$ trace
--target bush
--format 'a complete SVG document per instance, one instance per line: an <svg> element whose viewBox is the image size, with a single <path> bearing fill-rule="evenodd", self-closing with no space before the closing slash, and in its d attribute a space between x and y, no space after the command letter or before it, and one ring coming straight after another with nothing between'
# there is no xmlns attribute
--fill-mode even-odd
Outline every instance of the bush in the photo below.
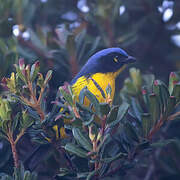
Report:
<svg viewBox="0 0 180 180"><path fill-rule="evenodd" d="M17 72L12 72L10 78L3 78L2 82L6 93L0 98L0 135L10 143L13 156L15 169L13 177L6 175L1 176L5 179L12 178L29 179L36 178L35 174L25 170L20 162L21 158L17 150L17 144L26 132L35 143L49 145L54 150L60 153L60 157L66 161L64 165L60 166L59 172L54 174L58 178L65 178L77 179L81 178L90 179L101 179L107 177L114 177L123 176L131 169L137 165L140 166L142 157L153 154L154 150L160 147L164 147L171 143L179 146L179 140L175 139L163 138L162 133L166 131L170 121L175 121L180 115L179 107L180 101L180 75L177 71L170 74L168 86L160 80L156 80L153 74L141 75L140 70L135 68L130 68L130 77L125 79L123 88L120 93L121 101L121 105L113 105L111 99L109 99L111 92L111 87L109 86L105 89L108 96L104 103L99 103L95 96L86 88L82 89L78 100L73 94L70 85L66 84L58 89L56 98L53 102L52 110L48 113L46 100L48 97L48 83L52 76L52 71L48 71L45 77L39 72L40 66L38 61L31 66L24 64L24 59L19 59L19 65L15 65ZM28 164L28 159L32 157L33 153L26 157L24 163L28 168L32 169L40 163L37 157L35 164L31 168ZM91 105L88 107L84 106L83 102L85 98L89 99ZM44 151L48 150L44 147Z"/></svg>

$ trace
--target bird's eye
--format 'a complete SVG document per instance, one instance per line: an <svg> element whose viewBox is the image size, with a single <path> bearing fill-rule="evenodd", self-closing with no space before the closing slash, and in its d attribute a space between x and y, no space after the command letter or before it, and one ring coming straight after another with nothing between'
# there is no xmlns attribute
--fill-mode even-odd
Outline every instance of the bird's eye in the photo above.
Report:
<svg viewBox="0 0 180 180"><path fill-rule="evenodd" d="M118 57L116 57L118 56L114 57L114 60L117 64L118 62Z"/></svg>

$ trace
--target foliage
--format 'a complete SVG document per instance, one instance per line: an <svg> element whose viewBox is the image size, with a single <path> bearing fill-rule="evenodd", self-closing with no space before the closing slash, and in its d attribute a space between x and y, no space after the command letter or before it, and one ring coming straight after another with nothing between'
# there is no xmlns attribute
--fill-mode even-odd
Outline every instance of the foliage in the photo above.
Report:
<svg viewBox="0 0 180 180"><path fill-rule="evenodd" d="M32 66L24 64L24 59L19 59L19 65L15 65L16 72L11 73L11 78L3 78L2 82L7 91L6 96L1 97L0 104L0 119L1 137L6 139L10 143L15 166L14 175L14 179L19 178L17 173L19 168L28 176L31 176L30 172L24 172L23 165L20 165L17 149L17 143L26 131L34 141L40 144L51 144L53 148L63 155L67 162L65 167L61 167L55 178L68 177L72 179L82 178L87 179L100 179L108 177L122 176L140 161L135 158L140 154L151 153L154 148L165 146L170 143L179 143L179 141L171 139L157 142L159 138L153 140L154 135L161 130L164 125L169 121L175 120L179 115L180 94L179 93L180 74L177 71L170 74L168 87L161 80L155 80L154 76L150 74L146 75L141 75L140 70L135 68L130 68L130 77L125 79L123 87L120 94L122 101L122 105L113 105L111 99L109 99L111 92L111 88L109 85L106 89L107 97L104 103L99 103L95 96L85 87L81 92L78 100L73 94L70 86L67 84L59 88L53 109L50 113L46 113L46 106L45 101L48 88L48 81L51 79L52 71L48 71L45 77L39 72L39 61L35 62ZM89 107L83 106L84 98L89 98L90 103ZM5 175L1 178L12 178ZM25 178L25 174L21 179Z"/></svg>
<svg viewBox="0 0 180 180"><path fill-rule="evenodd" d="M16 168L14 168L14 172L12 177L3 173L0 173L0 178L3 180L12 180L16 179L25 180L35 180L37 179L37 175L34 173L29 172L31 171L25 171L25 170L22 164L21 163L20 167Z"/></svg>

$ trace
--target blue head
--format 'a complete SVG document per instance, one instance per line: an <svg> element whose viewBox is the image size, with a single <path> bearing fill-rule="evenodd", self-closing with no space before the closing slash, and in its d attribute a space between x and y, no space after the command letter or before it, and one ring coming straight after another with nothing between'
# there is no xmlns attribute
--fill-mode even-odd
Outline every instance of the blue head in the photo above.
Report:
<svg viewBox="0 0 180 180"><path fill-rule="evenodd" d="M90 75L96 73L102 73L115 72L119 70L122 66L126 64L135 62L135 58L131 56L128 55L125 51L120 48L107 48L96 53L92 56L91 56L87 62L80 71L75 77L72 81L71 84L75 83L78 78L82 76Z"/></svg>

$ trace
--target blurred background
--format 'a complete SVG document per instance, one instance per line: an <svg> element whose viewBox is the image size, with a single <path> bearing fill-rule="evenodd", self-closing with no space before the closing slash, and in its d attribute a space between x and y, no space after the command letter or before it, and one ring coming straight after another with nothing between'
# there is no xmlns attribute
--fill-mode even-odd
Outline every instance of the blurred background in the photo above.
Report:
<svg viewBox="0 0 180 180"><path fill-rule="evenodd" d="M138 67L144 73L153 73L158 78L166 82L168 81L169 73L180 69L180 1L156 0L152 1L146 0L110 0L22 0L7 0L1 1L0 8L0 79L5 76L8 77L13 70L13 64L18 62L19 58L23 57L27 63L31 64L37 60L41 62L41 72L44 73L51 69L53 70L53 77L50 84L51 90L49 102L54 98L58 87L66 81L70 81L92 54L104 48L111 47L121 47L131 55L137 58L138 62L134 66ZM157 170L158 178L172 178L171 174L177 178L180 171L180 163L173 165L172 170L167 167L159 167ZM9 152L3 158L7 159L0 162L0 170L8 172L8 167L6 163L11 157ZM180 126L177 121L171 128L169 135L179 137L180 133L176 129ZM0 159L6 150L8 149L6 143L0 141ZM122 81L128 74L127 70L117 81L117 90L122 86ZM135 172L138 178L138 169ZM165 176L162 175L166 172Z"/></svg>

